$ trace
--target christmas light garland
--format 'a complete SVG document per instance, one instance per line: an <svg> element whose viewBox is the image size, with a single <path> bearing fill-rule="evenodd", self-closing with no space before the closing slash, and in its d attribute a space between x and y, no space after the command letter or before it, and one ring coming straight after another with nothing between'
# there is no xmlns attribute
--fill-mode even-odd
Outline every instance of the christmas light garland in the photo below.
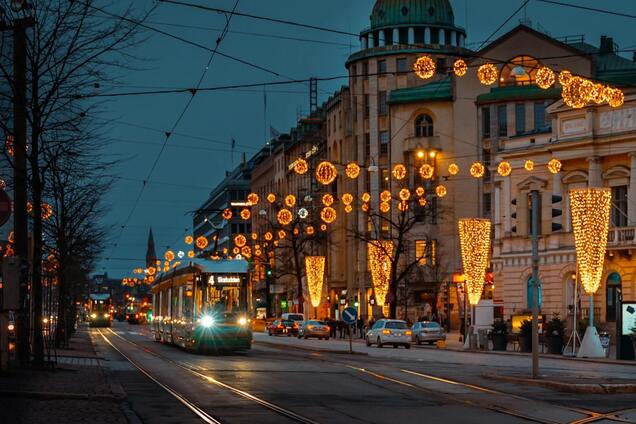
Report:
<svg viewBox="0 0 636 424"><path fill-rule="evenodd" d="M324 283L324 275L326 258L323 256L305 256L306 279L311 303L313 307L318 307L321 301Z"/></svg>
<svg viewBox="0 0 636 424"><path fill-rule="evenodd" d="M392 241L387 241L376 240L367 242L368 262L373 284L376 304L379 306L384 306L389 291L392 265L392 258L394 246Z"/></svg>
<svg viewBox="0 0 636 424"><path fill-rule="evenodd" d="M491 236L491 221L483 219L467 218L460 219L458 224L462 262L469 301L471 305L476 305L479 301L481 297L485 280L485 274L489 264L489 260Z"/></svg>

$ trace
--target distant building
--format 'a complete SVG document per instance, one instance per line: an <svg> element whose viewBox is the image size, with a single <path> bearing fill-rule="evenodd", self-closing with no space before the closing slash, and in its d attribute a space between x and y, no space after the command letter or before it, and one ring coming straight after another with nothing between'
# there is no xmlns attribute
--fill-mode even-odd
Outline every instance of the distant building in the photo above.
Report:
<svg viewBox="0 0 636 424"><path fill-rule="evenodd" d="M152 227L149 231L147 246L146 259L146 267L153 267L157 268L157 257Z"/></svg>

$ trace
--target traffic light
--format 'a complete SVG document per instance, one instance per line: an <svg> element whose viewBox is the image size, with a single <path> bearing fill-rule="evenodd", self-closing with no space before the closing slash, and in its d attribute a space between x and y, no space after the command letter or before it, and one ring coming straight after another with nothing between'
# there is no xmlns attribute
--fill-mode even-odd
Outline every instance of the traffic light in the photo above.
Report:
<svg viewBox="0 0 636 424"><path fill-rule="evenodd" d="M272 271L268 266L266 269L266 275L267 277L271 277L272 275Z"/></svg>
<svg viewBox="0 0 636 424"><path fill-rule="evenodd" d="M551 214L552 218L556 218L562 216L563 212L561 208L555 208L555 204L557 207L562 202L563 198L561 195L552 195L551 199L552 201L552 205ZM552 221L551 228L552 232L554 232L562 230L562 224Z"/></svg>

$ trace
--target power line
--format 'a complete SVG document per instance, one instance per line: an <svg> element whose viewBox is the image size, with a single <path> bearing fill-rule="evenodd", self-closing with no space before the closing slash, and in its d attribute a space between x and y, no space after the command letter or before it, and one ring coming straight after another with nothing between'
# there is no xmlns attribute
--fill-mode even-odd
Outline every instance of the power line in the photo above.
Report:
<svg viewBox="0 0 636 424"><path fill-rule="evenodd" d="M559 1L549 0L537 0L537 1L561 6L573 8L595 12L605 14L636 19L636 15L629 14L625 13L612 11L598 8L591 7L572 4Z"/></svg>
<svg viewBox="0 0 636 424"><path fill-rule="evenodd" d="M493 37L520 11L528 4L530 0L525 0L520 7L515 10L500 26L483 41L477 49L477 51L481 50L491 39Z"/></svg>

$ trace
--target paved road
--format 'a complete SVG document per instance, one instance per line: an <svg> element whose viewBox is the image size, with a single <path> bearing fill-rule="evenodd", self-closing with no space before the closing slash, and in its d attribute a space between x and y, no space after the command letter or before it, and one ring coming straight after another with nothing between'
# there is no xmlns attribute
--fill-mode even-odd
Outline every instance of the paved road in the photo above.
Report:
<svg viewBox="0 0 636 424"><path fill-rule="evenodd" d="M528 358L482 355L460 352L446 352L429 349L368 349L369 355L347 355L296 350L292 346L333 346L337 343L280 338L272 339L257 333L253 349L246 354L211 356L197 355L151 341L146 327L118 324L111 330L93 330L93 341L108 360L145 379L144 391L152 390L145 397L137 393L138 388L124 380L121 385L129 393L130 407L144 422L298 423L391 423L408 422L493 423L574 423L597 422L636 422L635 395L581 395L557 393L541 388L514 385L483 378L484 371L505 373L518 370ZM617 378L636 378L636 368L552 360L545 363L545 367L565 375L610 373ZM367 350L365 346L356 345L357 350Z"/></svg>

